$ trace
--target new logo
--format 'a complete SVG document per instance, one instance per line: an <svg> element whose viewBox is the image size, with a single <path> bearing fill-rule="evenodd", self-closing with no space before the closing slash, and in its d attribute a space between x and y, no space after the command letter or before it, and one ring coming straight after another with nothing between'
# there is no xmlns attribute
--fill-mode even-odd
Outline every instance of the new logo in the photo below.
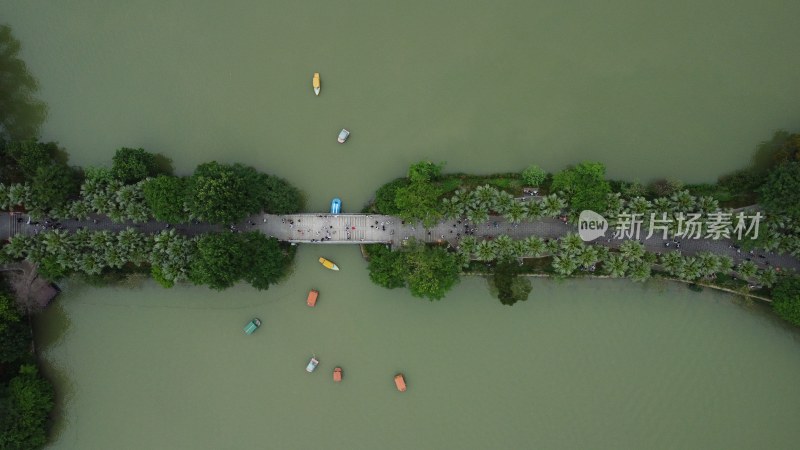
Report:
<svg viewBox="0 0 800 450"><path fill-rule="evenodd" d="M578 233L581 239L586 242L593 241L599 237L604 236L605 232L608 228L608 221L601 215L591 210L584 210L579 214L578 229L579 227Z"/></svg>

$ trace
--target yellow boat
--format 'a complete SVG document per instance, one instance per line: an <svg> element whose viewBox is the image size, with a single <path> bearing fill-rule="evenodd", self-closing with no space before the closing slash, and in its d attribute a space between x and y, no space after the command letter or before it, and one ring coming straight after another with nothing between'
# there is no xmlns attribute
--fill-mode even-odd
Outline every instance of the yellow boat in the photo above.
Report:
<svg viewBox="0 0 800 450"><path fill-rule="evenodd" d="M319 73L314 73L313 79L312 80L312 84L314 89L315 95L319 95L321 88L320 80L320 76Z"/></svg>
<svg viewBox="0 0 800 450"><path fill-rule="evenodd" d="M325 268L336 271L340 271L337 265L331 261L321 257L320 256L319 261Z"/></svg>

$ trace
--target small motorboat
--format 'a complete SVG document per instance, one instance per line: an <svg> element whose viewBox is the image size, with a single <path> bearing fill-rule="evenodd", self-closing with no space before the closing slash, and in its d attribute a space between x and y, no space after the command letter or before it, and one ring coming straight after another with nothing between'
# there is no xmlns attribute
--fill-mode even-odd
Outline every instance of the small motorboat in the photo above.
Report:
<svg viewBox="0 0 800 450"><path fill-rule="evenodd" d="M310 307L314 307L316 303L318 296L319 292L316 290L311 290L308 295L307 300L307 305Z"/></svg>
<svg viewBox="0 0 800 450"><path fill-rule="evenodd" d="M334 198L331 202L331 214L337 215L341 213L341 200L338 198Z"/></svg>
<svg viewBox="0 0 800 450"><path fill-rule="evenodd" d="M342 378L342 368L340 367L335 367L333 371L333 378L334 382L341 382Z"/></svg>
<svg viewBox="0 0 800 450"><path fill-rule="evenodd" d="M320 78L320 77L319 73L315 72L312 80L312 84L314 91L315 95L319 95L321 89Z"/></svg>
<svg viewBox="0 0 800 450"><path fill-rule="evenodd" d="M405 392L407 388L406 385L405 381L404 376L402 373L398 373L400 374L395 375L394 379L397 389L401 392Z"/></svg>
<svg viewBox="0 0 800 450"><path fill-rule="evenodd" d="M312 373L317 367L319 363L319 361L314 357L312 357L309 362L306 368L307 373Z"/></svg>
<svg viewBox="0 0 800 450"><path fill-rule="evenodd" d="M350 132L350 131L344 128L339 132L338 139L337 139L339 143L345 143L348 138L349 138Z"/></svg>
<svg viewBox="0 0 800 450"><path fill-rule="evenodd" d="M246 335L250 335L257 329L261 326L261 322L259 318L254 318L244 327L244 331Z"/></svg>
<svg viewBox="0 0 800 450"><path fill-rule="evenodd" d="M325 268L336 271L340 271L337 265L331 261L326 259L320 256L319 261Z"/></svg>

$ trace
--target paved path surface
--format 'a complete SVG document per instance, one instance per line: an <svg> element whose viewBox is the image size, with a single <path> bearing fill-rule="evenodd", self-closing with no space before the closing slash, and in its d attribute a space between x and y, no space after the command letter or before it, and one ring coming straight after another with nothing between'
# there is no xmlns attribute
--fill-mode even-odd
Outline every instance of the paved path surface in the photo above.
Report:
<svg viewBox="0 0 800 450"><path fill-rule="evenodd" d="M545 219L517 224L511 224L501 217L491 217L487 223L477 225L469 224L464 220L444 221L427 230L419 224L404 224L397 218L390 216L358 214L312 214L272 215L264 214L250 217L240 224L228 227L201 223L172 226L162 222L152 221L136 224L130 222L116 223L103 216L93 216L85 221L67 220L61 223L62 228L73 231L79 229L119 231L130 227L144 233L156 233L172 227L181 234L192 235L214 232L258 231L283 241L298 243L329 244L353 244L382 243L397 246L412 238L426 242L447 243L455 248L468 230L479 238L491 238L505 234L515 239L519 239L534 235L547 239L556 239L577 230L575 226L556 219ZM738 252L732 241L703 239L695 240L681 240L681 250L683 254L691 255L704 251L731 256L736 264L749 258L761 267L769 265L782 268L800 270L800 261L788 255ZM0 239L6 240L17 234L34 234L42 231L42 224L28 224L28 217L24 214L0 213ZM661 252L674 250L675 246L665 247L666 242L658 235L646 240L643 232L641 240L650 252ZM595 243L616 248L625 240L599 238Z"/></svg>

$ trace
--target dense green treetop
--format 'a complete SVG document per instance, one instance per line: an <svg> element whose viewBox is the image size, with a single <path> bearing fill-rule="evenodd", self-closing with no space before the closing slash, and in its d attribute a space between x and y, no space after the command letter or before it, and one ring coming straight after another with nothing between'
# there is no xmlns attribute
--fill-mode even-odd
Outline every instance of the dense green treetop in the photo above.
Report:
<svg viewBox="0 0 800 450"><path fill-rule="evenodd" d="M232 223L240 221L255 209L256 200L248 195L248 179L242 176L244 166L238 165L226 165L214 162L199 165L189 180L187 203L192 214L200 220L218 223Z"/></svg>
<svg viewBox="0 0 800 450"><path fill-rule="evenodd" d="M800 276L796 275L788 275L779 278L776 285L772 288L773 308L778 315L784 319L796 325L800 326Z"/></svg>
<svg viewBox="0 0 800 450"><path fill-rule="evenodd" d="M406 279L409 290L414 296L426 298L430 300L439 300L459 281L460 265L457 255L437 246L430 246L420 243L410 243L403 249L404 257L404 265L406 269Z"/></svg>
<svg viewBox="0 0 800 450"><path fill-rule="evenodd" d="M31 365L21 365L19 375L11 379L3 400L3 412L0 416L0 449L27 450L41 448L47 441L46 425L48 415L53 407L53 400L54 394L52 385L40 376L35 366Z"/></svg>
<svg viewBox="0 0 800 450"><path fill-rule="evenodd" d="M0 364L11 362L24 358L28 353L31 338L30 333L30 329L21 314L14 302L13 298L6 292L0 290Z"/></svg>
<svg viewBox="0 0 800 450"><path fill-rule="evenodd" d="M444 163L436 164L429 161L421 161L411 165L408 172L408 178L412 183L419 182L428 182L436 180L441 176L441 172L444 166Z"/></svg>
<svg viewBox="0 0 800 450"><path fill-rule="evenodd" d="M425 227L431 227L442 217L441 206L439 199L443 191L437 186L429 182L421 181L419 182L414 182L404 187L398 188L396 191L395 203L399 211L399 215L403 220L412 222L421 221Z"/></svg>
<svg viewBox="0 0 800 450"><path fill-rule="evenodd" d="M284 180L257 172L254 168L239 164L227 165L216 162L201 164L189 179L187 190L187 204L191 214L201 220L218 223L235 223L250 215L264 211L279 214L295 212L301 208L302 200L299 191Z"/></svg>
<svg viewBox="0 0 800 450"><path fill-rule="evenodd" d="M545 180L547 176L547 173L537 165L531 165L522 172L523 179L527 185L534 186L540 186Z"/></svg>
<svg viewBox="0 0 800 450"><path fill-rule="evenodd" d="M610 185L605 178L605 167L602 163L584 162L573 167L564 170L554 175L551 187L552 192L563 192L566 196L572 211L578 213L587 209L599 212L605 211L608 199L608 195L611 191Z"/></svg>
<svg viewBox="0 0 800 450"><path fill-rule="evenodd" d="M525 277L519 276L521 269L518 263L514 261L500 261L494 268L493 273L488 279L492 293L495 294L502 304L510 306L518 302L527 300L532 287L529 279Z"/></svg>
<svg viewBox="0 0 800 450"><path fill-rule="evenodd" d="M245 250L244 242L236 235L232 233L205 234L197 240L197 250L191 262L189 277L194 284L204 284L213 289L220 290L228 288L241 278L251 261Z"/></svg>
<svg viewBox="0 0 800 450"><path fill-rule="evenodd" d="M113 163L111 173L115 178L127 184L134 183L143 180L148 177L152 177L158 175L158 167L156 161L156 155L148 152L141 148L126 148L124 147L117 150L113 159Z"/></svg>
<svg viewBox="0 0 800 450"><path fill-rule="evenodd" d="M370 279L377 285L390 289L402 287L406 286L406 270L403 252L394 252L382 244L372 244L368 246L369 264L368 268Z"/></svg>
<svg viewBox="0 0 800 450"><path fill-rule="evenodd" d="M0 134L6 134L13 139L26 139L35 137L46 116L46 105L34 97L39 85L35 78L30 74L24 61L18 57L21 47L20 42L12 36L10 27L1 24L0 29Z"/></svg>
<svg viewBox="0 0 800 450"><path fill-rule="evenodd" d="M143 185L143 193L145 200L153 215L158 220L170 223L184 223L190 220L189 214L186 209L186 202L188 183L188 179L183 177L161 175L157 177L147 180Z"/></svg>
<svg viewBox="0 0 800 450"><path fill-rule="evenodd" d="M62 165L51 163L37 168L36 173L31 184L31 197L28 209L37 209L44 212L67 204L68 200L78 195L79 191L79 176L72 168Z"/></svg>
<svg viewBox="0 0 800 450"><path fill-rule="evenodd" d="M368 245L370 279L375 283L386 288L395 288L407 286L413 296L427 298L431 300L439 300L452 288L459 279L460 267L460 256L441 247L427 245L412 240L400 249L396 251L391 251L381 244Z"/></svg>
<svg viewBox="0 0 800 450"><path fill-rule="evenodd" d="M377 190L374 204L375 208L379 213L389 215L399 215L400 211L396 203L397 191L400 189L408 186L411 182L406 178L399 178L389 183L383 185Z"/></svg>
<svg viewBox="0 0 800 450"><path fill-rule="evenodd" d="M760 189L760 201L766 208L768 213L779 215L785 215L789 216L795 220L800 220L800 162L787 162L771 170L767 177L765 184Z"/></svg>
<svg viewBox="0 0 800 450"><path fill-rule="evenodd" d="M48 166L52 163L58 152L57 146L54 142L44 143L33 139L17 141L11 141L6 144L6 152L25 179L29 181L33 179L40 167Z"/></svg>
<svg viewBox="0 0 800 450"><path fill-rule="evenodd" d="M214 289L220 290L230 287L238 281L243 280L248 282L256 288L262 290L277 282L285 275L292 256L275 238L269 238L258 232L243 233L229 233L207 234L200 237L197 241L197 249L192 259L189 279L196 284L204 284Z"/></svg>
<svg viewBox="0 0 800 450"><path fill-rule="evenodd" d="M251 189L250 195L254 196L258 200L258 205L252 213L264 211L271 214L286 214L298 212L302 207L303 203L303 199L300 191L284 179L275 176L259 173L253 177L250 185Z"/></svg>
<svg viewBox="0 0 800 450"><path fill-rule="evenodd" d="M244 281L248 282L255 288L261 290L267 289L271 284L275 284L285 276L292 259L295 247L290 247L289 252L277 239L268 237L259 232L250 232L242 235L243 245L248 262L248 266L242 277Z"/></svg>

